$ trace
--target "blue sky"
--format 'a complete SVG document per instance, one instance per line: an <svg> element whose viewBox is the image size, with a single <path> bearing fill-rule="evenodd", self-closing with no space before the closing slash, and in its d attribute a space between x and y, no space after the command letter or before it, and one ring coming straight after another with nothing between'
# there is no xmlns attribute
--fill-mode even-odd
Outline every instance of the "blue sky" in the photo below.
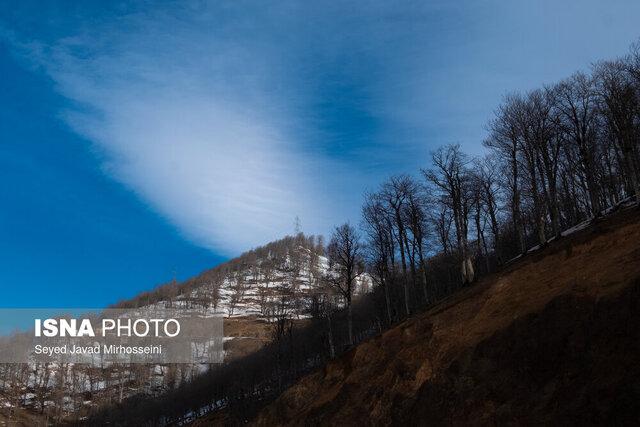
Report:
<svg viewBox="0 0 640 427"><path fill-rule="evenodd" d="M591 62L623 54L638 36L639 1L572 1L290 2L223 1L211 2L24 2L0 7L0 282L3 306L102 306L174 278L183 279L247 249L291 232L296 215L308 233L327 233L333 225L348 219L357 222L363 191L375 188L386 176L427 166L429 151L441 144L460 142L470 153L480 153L485 124L505 92L535 88L588 68Z"/></svg>

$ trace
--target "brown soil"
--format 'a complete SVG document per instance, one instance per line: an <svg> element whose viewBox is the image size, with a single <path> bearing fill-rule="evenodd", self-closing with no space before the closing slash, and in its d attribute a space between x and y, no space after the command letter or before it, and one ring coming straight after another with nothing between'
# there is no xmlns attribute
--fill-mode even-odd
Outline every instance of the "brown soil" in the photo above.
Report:
<svg viewBox="0 0 640 427"><path fill-rule="evenodd" d="M33 414L26 410L21 408L0 408L0 427L32 427L47 426L52 424L44 417Z"/></svg>
<svg viewBox="0 0 640 427"><path fill-rule="evenodd" d="M254 423L262 425L441 425L640 424L640 214L637 209L628 209L575 234L561 239L517 262L377 337L366 342L297 383L261 412Z"/></svg>
<svg viewBox="0 0 640 427"><path fill-rule="evenodd" d="M226 353L225 360L228 361L243 357L258 350L271 340L271 328L269 324L259 319L250 317L238 318L224 319L224 337L233 337L233 339L225 342L224 347Z"/></svg>
<svg viewBox="0 0 640 427"><path fill-rule="evenodd" d="M246 356L261 349L265 345L272 341L273 325L262 319L252 316L247 317L227 318L224 319L224 336L234 338L224 343L224 348L226 352L225 360L226 362ZM295 327L303 327L306 323L304 319L298 320L294 320Z"/></svg>

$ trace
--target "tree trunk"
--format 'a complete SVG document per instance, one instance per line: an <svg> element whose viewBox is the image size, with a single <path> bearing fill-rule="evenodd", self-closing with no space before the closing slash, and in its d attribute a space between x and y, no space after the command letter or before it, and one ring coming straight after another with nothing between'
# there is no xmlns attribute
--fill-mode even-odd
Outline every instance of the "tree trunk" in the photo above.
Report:
<svg viewBox="0 0 640 427"><path fill-rule="evenodd" d="M384 277L384 271L383 273L383 277L381 277L381 284L382 284L385 296L385 300L387 317L388 325L392 324L391 310L391 306L387 280Z"/></svg>
<svg viewBox="0 0 640 427"><path fill-rule="evenodd" d="M348 301L348 328L349 342L351 346L354 344L353 335L353 328L352 309L352 305L350 299Z"/></svg>
<svg viewBox="0 0 640 427"><path fill-rule="evenodd" d="M520 210L520 193L518 183L519 176L517 156L517 152L514 147L511 159L512 173L513 185L512 192L513 190L512 201L512 219L517 240L521 253L527 252L526 251L525 241Z"/></svg>
<svg viewBox="0 0 640 427"><path fill-rule="evenodd" d="M327 313L328 329L328 342L329 346L330 358L333 359L335 358L335 347L333 337L332 323L330 311Z"/></svg>

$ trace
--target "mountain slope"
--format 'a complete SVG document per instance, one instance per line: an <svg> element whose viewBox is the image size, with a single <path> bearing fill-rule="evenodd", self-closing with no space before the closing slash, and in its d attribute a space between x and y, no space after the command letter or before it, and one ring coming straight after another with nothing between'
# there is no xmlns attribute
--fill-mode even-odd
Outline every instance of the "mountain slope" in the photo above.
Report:
<svg viewBox="0 0 640 427"><path fill-rule="evenodd" d="M258 350L272 339L272 330L270 323L274 318L276 309L281 309L283 295L288 300L287 313L297 323L309 317L309 300L316 293L323 277L329 273L329 261L324 255L323 238L299 233L294 236L288 236L253 249L181 283L174 281L163 285L130 299L119 302L114 307L121 308L152 307L159 311L164 307L197 309L210 314L224 316L225 352L225 361L245 356ZM358 278L354 292L356 297L369 291L372 285L371 276L364 274Z"/></svg>
<svg viewBox="0 0 640 427"><path fill-rule="evenodd" d="M174 281L143 293L129 300L119 302L113 307L122 308L143 307L153 305L210 309L215 312L230 317L254 317L268 319L271 315L270 310L273 303L278 301L283 292L293 293L296 299L304 299L314 292L320 281L329 271L329 261L324 255L322 239L300 233L295 236L288 236L251 250L181 283ZM366 274L359 277L356 284L355 294L367 293L372 285L370 277ZM293 308L296 317L304 317L306 307L302 304Z"/></svg>
<svg viewBox="0 0 640 427"><path fill-rule="evenodd" d="M640 396L640 225L638 209L630 209L545 247L419 315L366 342L297 383L261 412L254 422L258 425L313 425L338 423L342 425L437 424L527 424L548 422L578 424L610 423L637 424L640 420L640 407L636 404Z"/></svg>

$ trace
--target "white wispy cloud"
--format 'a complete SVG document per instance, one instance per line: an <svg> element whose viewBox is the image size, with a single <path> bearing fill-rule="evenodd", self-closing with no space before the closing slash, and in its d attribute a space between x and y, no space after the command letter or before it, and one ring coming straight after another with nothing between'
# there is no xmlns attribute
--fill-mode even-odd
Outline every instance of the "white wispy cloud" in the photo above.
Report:
<svg viewBox="0 0 640 427"><path fill-rule="evenodd" d="M214 28L194 10L187 10L176 16L157 14L131 15L51 43L15 41L23 53L50 75L60 93L75 104L60 114L70 127L94 143L103 155L105 171L132 189L179 228L191 240L217 251L235 253L292 231L295 215L301 216L311 231L326 231L328 216L323 214L329 200L314 179L313 172L321 165L299 152L287 120L291 117L277 84L283 78L281 66L273 52L266 52L259 43L229 40L223 28Z"/></svg>
<svg viewBox="0 0 640 427"><path fill-rule="evenodd" d="M362 192L378 171L371 166L386 158L396 157L402 142L397 140L385 154L374 139L359 141L358 131L368 132L359 117L345 119L340 116L355 113L378 121L375 102L383 96L385 75L394 76L392 56L405 47L412 25L419 17L408 10L399 14L382 2L371 2L372 9L359 9L348 3L305 5L295 2L245 7L240 3L194 2L163 3L163 7L146 6L134 12L110 14L103 19L84 16L60 37L41 41L18 36L12 38L20 53L51 76L57 90L73 103L61 116L71 128L95 144L103 159L105 172L129 187L182 231L188 239L216 251L232 254L292 232L295 215L301 218L305 232L326 233L341 220L357 221ZM353 123L356 131L340 129ZM365 99L352 99L352 90Z"/></svg>
<svg viewBox="0 0 640 427"><path fill-rule="evenodd" d="M195 243L229 255L292 232L295 215L300 217L307 233L327 233L335 224L348 219L357 223L362 191L373 188L391 173L412 172L427 163L429 150L440 144L460 142L472 152L479 152L485 123L505 92L528 89L563 77L597 59L622 52L635 36L637 1L612 8L591 0L578 10L549 1L505 6L502 2L388 2L384 0L308 2L196 1L119 3L100 11L77 7L70 13L54 14L64 22L51 22L49 13L37 18L38 2L22 13L46 29L36 37L13 28L0 33L27 61L48 73L59 92L72 102L60 115L71 128L91 141L101 154L105 172L129 187Z"/></svg>

